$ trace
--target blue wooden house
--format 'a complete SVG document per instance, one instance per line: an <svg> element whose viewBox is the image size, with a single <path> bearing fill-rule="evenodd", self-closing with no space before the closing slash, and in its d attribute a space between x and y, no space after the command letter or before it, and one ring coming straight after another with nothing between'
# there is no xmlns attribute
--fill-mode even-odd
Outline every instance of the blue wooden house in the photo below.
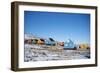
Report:
<svg viewBox="0 0 100 73"><path fill-rule="evenodd" d="M45 44L51 46L55 46L56 44L56 43L52 38L52 41L50 37L49 39L47 39L45 40Z"/></svg>
<svg viewBox="0 0 100 73"><path fill-rule="evenodd" d="M73 41L69 39L69 41L68 39L65 43L64 41L64 50L72 50L73 48L73 50L76 49L77 49Z"/></svg>

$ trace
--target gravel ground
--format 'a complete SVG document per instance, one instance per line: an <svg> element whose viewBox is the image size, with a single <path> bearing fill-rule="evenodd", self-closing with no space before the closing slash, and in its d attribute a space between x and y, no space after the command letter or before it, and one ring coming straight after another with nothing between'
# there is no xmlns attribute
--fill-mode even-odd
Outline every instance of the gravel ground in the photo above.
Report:
<svg viewBox="0 0 100 73"><path fill-rule="evenodd" d="M52 47L48 46L49 47L45 46L33 45L29 45L27 44L25 45L24 54L24 61L26 62L39 61L43 61L58 60L66 60L81 59L89 59L90 57L90 51L86 49L80 50L81 49L75 50L63 50L63 47L58 46L54 47L56 46Z"/></svg>

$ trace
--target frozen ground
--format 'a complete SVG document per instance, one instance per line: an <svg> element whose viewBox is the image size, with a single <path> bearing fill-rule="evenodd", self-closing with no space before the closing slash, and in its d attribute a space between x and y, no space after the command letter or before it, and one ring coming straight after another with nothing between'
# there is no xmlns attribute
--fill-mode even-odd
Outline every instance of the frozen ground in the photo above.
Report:
<svg viewBox="0 0 100 73"><path fill-rule="evenodd" d="M39 61L43 61L58 60L65 60L80 59L89 59L90 57L90 51L86 49L82 50L63 50L63 47L57 46L56 47L52 46L53 47L48 46L48 47L44 45L45 46L33 45L25 44L25 46L24 53L25 51L24 56L24 61L26 62Z"/></svg>

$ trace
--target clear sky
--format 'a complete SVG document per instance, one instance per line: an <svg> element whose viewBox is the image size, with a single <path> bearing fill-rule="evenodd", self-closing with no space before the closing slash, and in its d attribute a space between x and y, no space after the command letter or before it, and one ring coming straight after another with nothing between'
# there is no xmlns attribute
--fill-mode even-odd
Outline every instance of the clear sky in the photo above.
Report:
<svg viewBox="0 0 100 73"><path fill-rule="evenodd" d="M65 13L51 12L47 12L31 11L24 11L24 33L32 34L39 37L49 38L50 37L54 39L54 40L61 41L65 42L68 38L69 39L73 40L76 44L83 43L89 43L90 41L90 14L86 14L72 13Z"/></svg>

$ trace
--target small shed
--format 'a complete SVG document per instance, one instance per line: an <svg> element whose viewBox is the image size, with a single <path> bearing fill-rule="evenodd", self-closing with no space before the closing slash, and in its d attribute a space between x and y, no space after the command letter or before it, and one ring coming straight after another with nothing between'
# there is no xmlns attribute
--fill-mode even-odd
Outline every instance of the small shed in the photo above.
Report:
<svg viewBox="0 0 100 73"><path fill-rule="evenodd" d="M57 44L61 46L64 46L64 42L58 42Z"/></svg>
<svg viewBox="0 0 100 73"><path fill-rule="evenodd" d="M38 40L39 39L33 39L32 42L32 44L37 44Z"/></svg>
<svg viewBox="0 0 100 73"><path fill-rule="evenodd" d="M81 49L90 49L89 45L87 44L80 44L79 47Z"/></svg>
<svg viewBox="0 0 100 73"><path fill-rule="evenodd" d="M33 39L25 39L24 42L26 44L32 44Z"/></svg>
<svg viewBox="0 0 100 73"><path fill-rule="evenodd" d="M42 45L44 45L46 43L42 40L44 39L38 39L37 44Z"/></svg>

